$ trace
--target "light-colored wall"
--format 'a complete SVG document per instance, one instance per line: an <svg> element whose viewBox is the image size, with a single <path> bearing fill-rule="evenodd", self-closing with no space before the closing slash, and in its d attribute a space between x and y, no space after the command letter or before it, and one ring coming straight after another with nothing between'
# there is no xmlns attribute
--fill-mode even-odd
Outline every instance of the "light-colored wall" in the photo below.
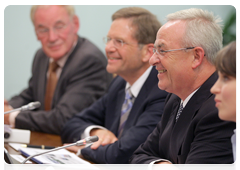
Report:
<svg viewBox="0 0 240 170"><path fill-rule="evenodd" d="M35 35L33 26L30 19L30 10L31 6L25 5L12 5L6 7L4 11L4 98L9 99L14 95L18 94L28 85L28 81L31 75L31 64L35 53L41 46ZM75 7L76 13L80 19L80 26L79 35L87 38L95 44L104 52L104 45L102 38L106 36L111 24L111 15L120 8L127 7L126 5L80 5ZM184 5L180 6L152 5L136 5L147 9L157 16L161 23L164 24L166 15L180 10L194 7L208 10L221 17L224 23L231 12L236 10L233 6L215 5L208 5L190 6Z"/></svg>

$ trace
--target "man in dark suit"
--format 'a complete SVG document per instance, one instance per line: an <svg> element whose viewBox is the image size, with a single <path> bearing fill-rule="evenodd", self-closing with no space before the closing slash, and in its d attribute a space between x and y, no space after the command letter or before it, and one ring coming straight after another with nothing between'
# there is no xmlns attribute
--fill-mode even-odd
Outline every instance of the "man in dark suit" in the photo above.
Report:
<svg viewBox="0 0 240 170"><path fill-rule="evenodd" d="M233 163L231 144L230 138L236 125L233 123L221 121L218 117L218 112L215 106L214 97L209 91L217 79L217 75L216 70L213 64L217 51L221 49L222 45L222 29L218 23L219 21L212 13L198 9L190 9L181 11L168 15L168 22L159 29L155 43L154 55L150 58L150 64L155 66L158 71L159 88L170 92L166 100L163 116L161 121L143 144L136 150L131 158L131 163L142 163L161 164L165 163L182 164L206 164Z"/></svg>
<svg viewBox="0 0 240 170"><path fill-rule="evenodd" d="M36 110L28 111L15 112L5 115L5 123L9 124L13 127L18 128L44 132L48 133L59 134L61 129L67 120L71 118L75 114L79 112L90 105L105 93L111 80L111 76L106 70L107 60L103 53L94 45L86 39L78 36L77 32L79 28L79 22L78 17L75 15L73 6L33 6L31 12L31 16L35 29L38 40L41 41L42 48L38 50L35 56L32 67L32 76L30 80L28 88L23 91L18 95L14 97L9 101L5 103L5 110L12 108L17 108L34 101L38 101L41 103L41 107ZM58 66L53 74L49 69L52 63L56 63ZM50 77L55 77L57 81L50 83L50 86L55 83L54 89L49 89Z"/></svg>
<svg viewBox="0 0 240 170"><path fill-rule="evenodd" d="M114 13L112 17L113 22L106 38L106 52L108 60L107 71L119 75L113 80L107 93L90 107L73 117L66 125L63 129L61 135L63 143L70 143L85 137L97 135L100 139L92 145L81 150L79 147L68 148L75 152L79 151L84 158L96 163L127 163L134 150L143 142L156 126L157 122L161 120L165 98L167 93L157 88L157 71L147 63L152 55L153 44L157 31L161 25L155 16L145 9L136 7L130 7L121 9Z"/></svg>

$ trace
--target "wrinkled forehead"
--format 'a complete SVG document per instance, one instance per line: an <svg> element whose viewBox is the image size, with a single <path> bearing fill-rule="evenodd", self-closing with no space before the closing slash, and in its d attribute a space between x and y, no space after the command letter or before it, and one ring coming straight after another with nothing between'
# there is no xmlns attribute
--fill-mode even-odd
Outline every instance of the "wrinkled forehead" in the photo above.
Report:
<svg viewBox="0 0 240 170"><path fill-rule="evenodd" d="M180 46L181 42L182 44L183 34L184 36L186 26L184 21L176 20L174 21L169 21L160 28L158 32L156 37L155 46L162 46L160 47L166 46L170 46L170 45L174 47L175 46Z"/></svg>

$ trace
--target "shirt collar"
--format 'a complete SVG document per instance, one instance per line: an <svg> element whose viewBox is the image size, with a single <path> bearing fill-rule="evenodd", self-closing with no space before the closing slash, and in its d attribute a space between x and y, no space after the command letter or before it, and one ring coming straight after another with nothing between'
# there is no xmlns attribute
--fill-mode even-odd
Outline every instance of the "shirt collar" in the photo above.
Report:
<svg viewBox="0 0 240 170"><path fill-rule="evenodd" d="M73 44L73 45L70 51L58 60L57 63L61 69L62 69L66 62L68 58L74 49L77 43L77 42L76 40ZM49 63L53 62L53 58L50 58L49 62L51 62Z"/></svg>
<svg viewBox="0 0 240 170"><path fill-rule="evenodd" d="M135 98L137 97L142 87L149 75L151 71L152 67L151 65L137 80L137 82L136 80L132 86L129 86L131 85L127 82L125 89L126 92L126 89L130 88L130 90L132 94Z"/></svg>
<svg viewBox="0 0 240 170"><path fill-rule="evenodd" d="M184 101L182 100L181 99L181 103L183 103L183 109L187 104L188 102L191 98L197 91L200 87L199 88L192 92Z"/></svg>

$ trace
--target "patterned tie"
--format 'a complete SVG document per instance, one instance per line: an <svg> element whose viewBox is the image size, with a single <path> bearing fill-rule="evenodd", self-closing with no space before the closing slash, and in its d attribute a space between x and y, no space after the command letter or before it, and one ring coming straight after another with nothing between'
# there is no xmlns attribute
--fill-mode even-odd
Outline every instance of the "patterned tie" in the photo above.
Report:
<svg viewBox="0 0 240 170"><path fill-rule="evenodd" d="M121 116L118 132L118 137L120 137L122 135L123 129L127 120L129 114L131 110L134 100L134 98L131 93L130 89L129 87L126 91L125 98L124 102L122 106Z"/></svg>
<svg viewBox="0 0 240 170"><path fill-rule="evenodd" d="M58 80L57 78L56 71L59 66L54 60L51 64L50 62L48 73L49 71L49 74L47 82L45 97L45 108L46 112L47 110L51 110L51 106L52 100L56 85Z"/></svg>
<svg viewBox="0 0 240 170"><path fill-rule="evenodd" d="M183 108L183 104L182 102L177 113L176 118L176 122L177 122L179 118L181 113L182 113Z"/></svg>

